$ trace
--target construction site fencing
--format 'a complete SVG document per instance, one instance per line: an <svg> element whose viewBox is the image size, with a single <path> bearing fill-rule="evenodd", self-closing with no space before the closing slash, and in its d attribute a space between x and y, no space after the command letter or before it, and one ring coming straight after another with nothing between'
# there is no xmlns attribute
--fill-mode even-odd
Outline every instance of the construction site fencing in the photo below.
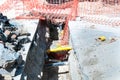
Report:
<svg viewBox="0 0 120 80"><path fill-rule="evenodd" d="M11 14L11 9L13 14L14 13L13 15L15 15L16 19L47 19L51 20L56 23L66 22L65 28L64 31L64 38L63 36L61 44L62 43L64 42L65 45L68 41L68 26L67 24L69 20L71 20L75 19L77 12L77 5L78 0L7 0L1 5L0 6L0 11L4 13L4 14L9 13L7 14ZM8 5L9 4L11 5Z"/></svg>
<svg viewBox="0 0 120 80"><path fill-rule="evenodd" d="M24 17L23 15L16 18L23 18L21 17L28 18L34 18L32 19L36 18L40 18L43 19L41 18L54 19L60 19L65 20L72 11L71 11L73 6L75 6L71 4L74 4L74 0L28 0L30 1L26 0L24 0L20 1L23 3L23 9L16 9L17 14L19 14L20 10L23 10ZM16 4L17 4L21 3L18 1L16 1ZM22 8L18 5L16 6L19 6L19 8Z"/></svg>
<svg viewBox="0 0 120 80"><path fill-rule="evenodd" d="M115 26L120 26L120 0L79 0L78 8L77 12L78 10L78 16L80 16L83 18L81 19L87 20L87 21L96 23L101 24Z"/></svg>
<svg viewBox="0 0 120 80"><path fill-rule="evenodd" d="M37 18L45 17L48 18L54 18L58 19L60 18L65 19L68 15L69 14L73 14L70 12L74 12L72 11L71 11L74 6L73 3L74 5L74 0L5 0L4 3L3 2L0 6L0 12L5 13L3 14L9 13L10 15L12 11L12 15L14 13L15 16L21 15L23 15L18 17L21 18L34 18L32 19ZM8 5L9 4L11 5Z"/></svg>
<svg viewBox="0 0 120 80"><path fill-rule="evenodd" d="M97 22L104 24L109 24L117 26L120 25L119 19L120 15L120 0L10 0L5 0L3 4L0 5L0 11L4 13L5 15L6 13L11 14L14 12L14 16L23 15L16 18L42 18L47 18L52 19L54 18L59 19L66 20L67 17L71 15L71 16L75 18L76 14L78 15L76 16L80 16L87 20L88 18L88 21ZM102 18L102 16L109 17L108 19L104 20L104 18ZM77 3L78 1L79 1L78 6ZM117 16L117 19L115 19L116 18ZM76 9L77 7L77 11ZM109 19L110 17L111 19ZM115 18L113 19L111 18ZM8 5L9 4L11 5Z"/></svg>
<svg viewBox="0 0 120 80"><path fill-rule="evenodd" d="M2 4L0 6L0 11L2 12L11 14L11 11L13 11L17 19L47 19L51 20L55 22L66 22L66 24L64 30L64 35L62 39L62 44L67 44L68 42L69 31L68 30L68 21L73 20L74 20L76 16L80 16L81 18L82 19L87 21L90 22L101 24L115 26L120 26L120 0L7 0ZM10 4L12 5L7 5Z"/></svg>

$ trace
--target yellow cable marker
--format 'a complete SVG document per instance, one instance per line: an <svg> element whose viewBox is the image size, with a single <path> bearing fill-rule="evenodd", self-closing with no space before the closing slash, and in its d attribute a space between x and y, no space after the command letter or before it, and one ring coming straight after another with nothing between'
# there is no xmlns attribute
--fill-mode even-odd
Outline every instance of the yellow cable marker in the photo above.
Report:
<svg viewBox="0 0 120 80"><path fill-rule="evenodd" d="M105 41L106 39L106 37L104 36L100 36L98 39L101 41Z"/></svg>

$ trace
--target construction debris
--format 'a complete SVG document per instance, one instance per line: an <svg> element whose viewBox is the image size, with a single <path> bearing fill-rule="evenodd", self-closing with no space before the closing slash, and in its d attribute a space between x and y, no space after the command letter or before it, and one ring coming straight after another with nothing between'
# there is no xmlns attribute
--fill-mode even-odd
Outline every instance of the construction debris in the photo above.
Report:
<svg viewBox="0 0 120 80"><path fill-rule="evenodd" d="M25 44L31 42L29 38L27 37L30 36L30 33L27 33L27 32L23 34L23 33L18 32L19 30L18 31L18 26L15 25L10 23L9 21L11 20L7 19L7 16L4 16L1 12L0 15L0 73L3 77L0 78L0 80L3 78L5 79L3 80L12 80L12 76L15 76L16 74L16 72L17 68L18 68L23 65L24 62L22 56L23 58L22 54L24 53L21 53L25 50L21 49L25 46L22 44Z"/></svg>

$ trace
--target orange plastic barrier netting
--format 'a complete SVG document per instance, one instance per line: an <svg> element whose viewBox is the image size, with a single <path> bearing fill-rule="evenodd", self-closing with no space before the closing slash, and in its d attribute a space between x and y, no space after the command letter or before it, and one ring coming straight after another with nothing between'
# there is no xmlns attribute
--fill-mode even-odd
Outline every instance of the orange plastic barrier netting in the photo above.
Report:
<svg viewBox="0 0 120 80"><path fill-rule="evenodd" d="M66 23L64 30L64 34L62 40L61 40L63 44L67 44L68 42L69 31L68 30L68 24L67 24L69 20L74 19L75 19L76 15L82 17L83 20L87 20L87 21L96 23L101 24L116 26L120 26L120 21L119 17L120 11L120 0L6 0L6 2L4 4L0 5L0 11L3 12L1 11L7 12L12 9L15 9L15 13L20 16L15 17L18 19L24 18L22 19L34 19L38 18L45 19L45 18L52 19L59 19L67 22ZM114 19L114 17L117 17L117 19ZM12 5L7 5L10 4Z"/></svg>
<svg viewBox="0 0 120 80"><path fill-rule="evenodd" d="M72 4L75 2L72 0L66 0L68 1L64 0L65 1L57 0L45 0L47 1L43 0L28 0L30 1L26 0L21 1L23 2L23 7L24 5L23 9L20 10L23 10L24 15L16 17L18 18L16 19L21 18L30 18L28 19L33 18L47 18L51 19L49 18L54 19L52 18L59 19L66 19L67 15L70 14L72 6Z"/></svg>
<svg viewBox="0 0 120 80"><path fill-rule="evenodd" d="M59 19L63 21L66 21L66 24L64 29L64 33L63 37L61 41L62 41L61 43L67 44L68 42L68 35L69 37L68 31L69 33L68 29L68 25L67 24L69 20L74 19L75 19L77 12L77 8L78 0L6 0L6 2L4 4L0 5L0 8L1 12L6 12L4 11L8 12L12 9L16 10L15 11L15 15L17 16L16 19L38 19L36 18L41 19L47 19L51 20L56 19L60 20ZM7 4L12 4L10 5Z"/></svg>
<svg viewBox="0 0 120 80"><path fill-rule="evenodd" d="M67 17L68 13L69 15L71 11L71 8L75 5L71 5L74 3L74 0L7 0L1 5L0 6L0 12L5 13L9 12L11 9L14 9L16 17L17 16L19 17L16 18L36 18L45 17L57 15L59 19L60 18L64 16ZM20 16L17 15L22 15ZM55 18L57 18L56 16ZM8 5L9 4L11 5Z"/></svg>
<svg viewBox="0 0 120 80"><path fill-rule="evenodd" d="M62 40L61 38L60 43L63 45L67 45L69 40L69 32L68 25L68 21L71 20L75 19L75 18L77 14L77 10L78 0L49 0L49 1L47 0L47 1L40 5L39 5L35 3L33 5L35 9L33 9L35 10L31 12L28 18L30 18L30 15L33 16L33 17L38 15L40 19L42 17L50 20L51 18L51 20L56 19L60 19L65 21L66 22L63 35ZM28 4L28 3L24 1L24 5L29 5L29 6L33 4ZM29 10L30 11L32 7L30 8L29 7L26 9L30 9Z"/></svg>
<svg viewBox="0 0 120 80"><path fill-rule="evenodd" d="M15 6L13 5L12 4L14 4L14 0L6 0L5 2L0 5L0 12L4 13L8 11ZM11 5L10 5L11 4Z"/></svg>
<svg viewBox="0 0 120 80"><path fill-rule="evenodd" d="M120 15L120 0L80 0L79 4L78 5L78 15L82 17L82 19L87 21L89 22L101 24L105 25L116 26L120 26L120 18L118 17L120 17L119 13Z"/></svg>
<svg viewBox="0 0 120 80"><path fill-rule="evenodd" d="M120 0L117 2L115 2L117 0L106 0L107 2L100 0L99 1L95 1L91 2L92 1L87 1L79 2L78 12L80 12L77 14L82 15L86 15L84 14L93 15L106 15L104 16L109 15L114 16L118 16L120 12L120 7L119 9L120 5ZM110 2L110 1L114 1L114 2Z"/></svg>

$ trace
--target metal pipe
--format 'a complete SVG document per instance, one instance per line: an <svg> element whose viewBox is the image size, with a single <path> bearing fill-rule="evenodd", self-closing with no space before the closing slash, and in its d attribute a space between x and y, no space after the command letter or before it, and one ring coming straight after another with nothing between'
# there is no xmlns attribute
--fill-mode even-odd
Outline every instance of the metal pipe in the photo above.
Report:
<svg viewBox="0 0 120 80"><path fill-rule="evenodd" d="M65 62L59 62L53 63L45 64L45 67L50 67L55 66L53 67L58 66L68 65L68 61L63 61Z"/></svg>

